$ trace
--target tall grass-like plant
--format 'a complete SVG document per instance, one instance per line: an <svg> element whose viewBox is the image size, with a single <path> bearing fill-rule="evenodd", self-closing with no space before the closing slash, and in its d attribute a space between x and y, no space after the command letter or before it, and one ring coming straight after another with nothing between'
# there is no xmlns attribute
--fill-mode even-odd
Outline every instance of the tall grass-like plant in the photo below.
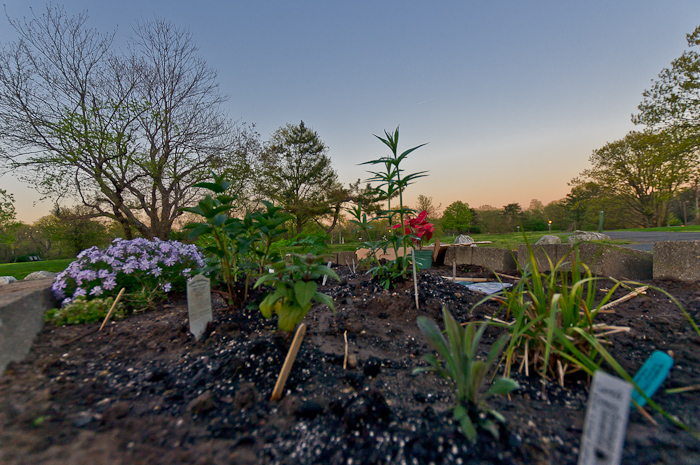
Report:
<svg viewBox="0 0 700 465"><path fill-rule="evenodd" d="M418 326L430 344L438 353L442 359L441 361L431 353L423 356L431 366L414 369L414 373L433 371L453 384L455 399L454 416L459 422L464 433L470 441L475 442L477 435L475 424L480 426L498 437L498 427L494 419L503 422L503 418L497 411L486 408L483 399L490 396L506 394L519 387L517 382L509 378L497 378L482 396L481 389L487 375L496 362L508 339L508 335L503 336L492 345L485 362L476 358L476 352L480 345L483 334L488 325L487 323L470 323L463 327L456 321L447 308L443 306L443 317L447 335L447 339L435 322L425 317L418 317Z"/></svg>
<svg viewBox="0 0 700 465"><path fill-rule="evenodd" d="M399 154L398 149L399 131L398 126L394 133L385 132L385 137L375 136L390 149L392 154L362 163L362 165L376 165L384 167L384 171L369 171L372 176L367 182L377 183L375 190L379 197L387 201L387 209L380 212L380 217L388 219L390 228L388 232L390 236L380 247L385 251L391 246L395 253L396 259L385 265L376 265L371 271L374 277L379 279L383 286L387 288L391 287L397 278L405 278L408 268L407 248L409 245L411 236L406 233L404 228L393 228L398 216L398 224L404 224L405 216L414 211L403 204L403 196L405 189L417 179L426 176L426 171L405 174L400 164L407 159L408 155L426 144L418 145ZM398 206L392 208L391 201L398 196ZM403 255L398 253L403 248Z"/></svg>
<svg viewBox="0 0 700 465"><path fill-rule="evenodd" d="M521 271L522 277L512 288L504 291L506 318L512 316L513 320L509 322L493 320L511 332L511 339L506 350L506 374L516 365L528 375L531 368L545 378L551 377L557 379L563 385L565 376L582 369L579 363L572 363L569 357L572 347L586 359L590 366L599 366L601 357L596 345L592 345L589 339L581 334L587 334L599 341L606 336L629 329L596 322L597 315L619 287L637 284L612 280L614 284L600 300L596 295L596 284L600 278L594 277L589 267L580 262L577 244L568 256L555 263L545 254L551 271L547 273L540 271L532 247L528 244L528 265Z"/></svg>

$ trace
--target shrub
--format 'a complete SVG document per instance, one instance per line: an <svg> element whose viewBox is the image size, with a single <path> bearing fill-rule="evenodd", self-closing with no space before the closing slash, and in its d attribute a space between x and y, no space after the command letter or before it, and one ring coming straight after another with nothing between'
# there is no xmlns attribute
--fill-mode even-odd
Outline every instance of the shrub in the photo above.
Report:
<svg viewBox="0 0 700 465"><path fill-rule="evenodd" d="M57 275L52 287L54 295L66 306L72 303L77 297L84 297L88 300L95 298L114 297L122 287L126 289L124 300L127 307L138 308L150 306L156 299L173 290L184 290L188 278L195 274L197 269L204 266L203 256L194 245L187 245L174 241L148 240L140 238L132 240L124 240L118 238L105 250L94 247L82 251L75 260L62 272Z"/></svg>
<svg viewBox="0 0 700 465"><path fill-rule="evenodd" d="M59 309L52 309L46 312L45 317L46 321L50 322L58 326L83 324L101 321L105 318L114 301L113 297L101 298L96 298L88 301L84 296L80 296L67 305ZM124 317L124 307L120 302L113 313L112 318L116 320L120 319Z"/></svg>

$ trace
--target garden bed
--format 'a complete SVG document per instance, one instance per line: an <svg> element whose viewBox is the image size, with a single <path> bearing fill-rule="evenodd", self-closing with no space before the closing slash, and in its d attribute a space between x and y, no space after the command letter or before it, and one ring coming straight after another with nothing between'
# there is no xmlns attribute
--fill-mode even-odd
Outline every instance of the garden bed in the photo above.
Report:
<svg viewBox="0 0 700 465"><path fill-rule="evenodd" d="M156 310L111 323L100 333L97 324L69 327L45 326L26 361L11 364L0 381L0 462L10 464L64 463L77 464L230 464L510 463L573 464L577 461L589 384L584 375L562 386L533 376L515 375L522 388L503 398L491 398L487 402L507 419L498 440L482 430L475 445L468 442L451 416L452 395L447 383L430 373L412 374L414 368L426 365L421 356L430 350L415 321L422 314L442 323L441 308L445 303L460 322L480 320L500 309L495 301L469 311L483 296L438 277L452 272L450 268L434 268L419 275L421 310L416 310L411 281L387 292L363 274L349 274L347 267L340 267L341 283L330 282L318 289L334 298L338 313L334 315L327 307L316 306L305 318L308 330L280 403L269 399L290 342L276 330L276 320L264 320L256 308L228 311L219 297L214 297L214 323L200 343L188 333L185 297L174 298ZM675 362L671 375L654 398L665 410L698 431L700 427L700 390L668 395L664 389L700 385L700 341L678 309L660 292L651 292L616 306L615 313L603 315L600 321L631 327L631 331L610 336L610 351L627 371L634 374L654 350L672 351ZM674 426L649 408L657 427L635 410L630 414L623 464L700 464L700 441ZM700 286L655 282L680 300L696 321L700 320ZM484 355L500 331L490 327L481 351ZM460 268L459 276L488 276L483 270ZM345 333L348 341L349 367L344 369Z"/></svg>

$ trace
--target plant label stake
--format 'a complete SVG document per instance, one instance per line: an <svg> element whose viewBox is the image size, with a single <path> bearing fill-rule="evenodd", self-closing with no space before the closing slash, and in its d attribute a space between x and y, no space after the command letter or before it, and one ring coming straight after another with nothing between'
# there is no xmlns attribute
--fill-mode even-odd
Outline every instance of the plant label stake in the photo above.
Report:
<svg viewBox="0 0 700 465"><path fill-rule="evenodd" d="M279 375L271 397L272 402L280 399L283 389L295 360L306 331L306 324L301 323L296 333L289 351L286 357L281 371Z"/></svg>
<svg viewBox="0 0 700 465"><path fill-rule="evenodd" d="M452 264L453 272L453 281L457 282L456 281L456 260L453 260Z"/></svg>
<svg viewBox="0 0 700 465"><path fill-rule="evenodd" d="M322 282L322 285L325 286L327 281L327 275L324 275ZM329 268L331 267L332 261L328 261L327 266Z"/></svg>
<svg viewBox="0 0 700 465"><path fill-rule="evenodd" d="M417 280L416 263L414 250L412 248L411 253L412 255L413 273L414 286L415 296L416 307L418 311L419 310L419 306L418 287Z"/></svg>
<svg viewBox="0 0 700 465"><path fill-rule="evenodd" d="M98 331L101 331L111 316L117 305L123 295L125 291L125 288L122 288L118 294L104 320Z"/></svg>
<svg viewBox="0 0 700 465"><path fill-rule="evenodd" d="M202 336L208 323L212 321L212 308L211 301L210 280L199 273L187 285L188 316L190 331L198 341Z"/></svg>
<svg viewBox="0 0 700 465"><path fill-rule="evenodd" d="M577 465L620 465L629 412L632 384L599 370L594 375L587 406L581 449Z"/></svg>
<svg viewBox="0 0 700 465"><path fill-rule="evenodd" d="M652 354L637 373L633 379L634 383L644 392L647 397L651 398L667 377L673 364L673 358L666 353L656 350ZM648 402L635 388L631 395L632 400L636 401L641 408Z"/></svg>

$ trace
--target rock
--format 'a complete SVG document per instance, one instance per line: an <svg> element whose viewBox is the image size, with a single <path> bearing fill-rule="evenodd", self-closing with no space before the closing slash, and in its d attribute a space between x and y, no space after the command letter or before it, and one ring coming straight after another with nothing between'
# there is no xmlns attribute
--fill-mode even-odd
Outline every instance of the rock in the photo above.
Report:
<svg viewBox="0 0 700 465"><path fill-rule="evenodd" d="M551 244L561 244L561 240L558 236L550 235L543 235L536 243L536 245Z"/></svg>
<svg viewBox="0 0 700 465"><path fill-rule="evenodd" d="M610 240L609 236L601 233L591 232L576 230L573 235L568 237L567 242L570 243L583 242L599 240Z"/></svg>
<svg viewBox="0 0 700 465"><path fill-rule="evenodd" d="M455 239L454 244L471 244L475 242L470 236L464 235L460 235Z"/></svg>
<svg viewBox="0 0 700 465"><path fill-rule="evenodd" d="M250 408L251 407L262 399L261 395L253 383L243 383L239 388L234 395L233 404L235 408L240 409Z"/></svg>
<svg viewBox="0 0 700 465"><path fill-rule="evenodd" d="M370 377L374 377L378 375L381 371L381 361L376 357L369 357L365 364L364 363L363 372L366 376Z"/></svg>
<svg viewBox="0 0 700 465"><path fill-rule="evenodd" d="M349 354L348 357L347 364L347 368L352 369L357 368L358 364L358 360L356 355L354 354Z"/></svg>
<svg viewBox="0 0 700 465"><path fill-rule="evenodd" d="M101 422L105 425L109 427L114 427L117 420L126 417L129 413L131 409L130 404L122 401L118 401L113 404L106 409L102 415Z"/></svg>
<svg viewBox="0 0 700 465"><path fill-rule="evenodd" d="M0 285L4 285L16 282L18 280L12 276L0 276Z"/></svg>
<svg viewBox="0 0 700 465"><path fill-rule="evenodd" d="M208 390L198 396L189 403L187 408L189 412L196 415L200 415L209 412L215 408L213 393Z"/></svg>
<svg viewBox="0 0 700 465"><path fill-rule="evenodd" d="M365 389L345 407L343 414L343 420L345 427L349 430L362 430L369 426L379 422L386 421L391 417L391 411L384 397L381 392L375 389Z"/></svg>
<svg viewBox="0 0 700 465"><path fill-rule="evenodd" d="M39 271L33 272L27 275L24 279L26 281L40 279L46 279L51 278L51 279L55 278L56 274L56 273L51 272L41 270L43 271Z"/></svg>
<svg viewBox="0 0 700 465"><path fill-rule="evenodd" d="M312 419L324 412L324 407L321 402L315 399L310 399L303 402L299 407L296 413L298 417L305 419Z"/></svg>

